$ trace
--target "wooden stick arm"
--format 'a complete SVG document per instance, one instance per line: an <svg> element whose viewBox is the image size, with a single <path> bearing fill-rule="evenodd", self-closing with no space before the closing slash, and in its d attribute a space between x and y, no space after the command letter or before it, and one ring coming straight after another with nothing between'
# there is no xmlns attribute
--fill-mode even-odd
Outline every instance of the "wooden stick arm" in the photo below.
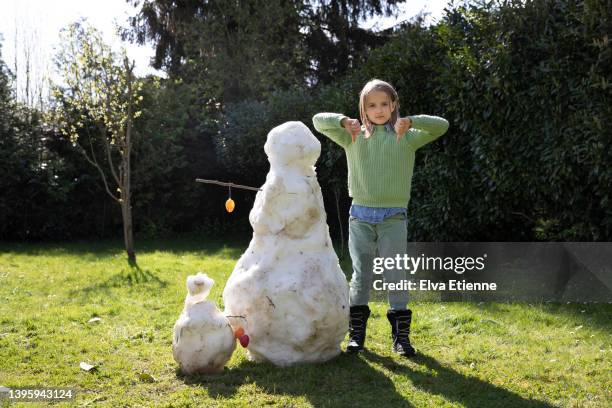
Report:
<svg viewBox="0 0 612 408"><path fill-rule="evenodd" d="M224 186L232 187L251 190L258 191L262 191L262 189L238 184L236 184L229 182L223 182L215 180L211 180L196 178L195 181L198 182L210 184L214 184Z"/></svg>

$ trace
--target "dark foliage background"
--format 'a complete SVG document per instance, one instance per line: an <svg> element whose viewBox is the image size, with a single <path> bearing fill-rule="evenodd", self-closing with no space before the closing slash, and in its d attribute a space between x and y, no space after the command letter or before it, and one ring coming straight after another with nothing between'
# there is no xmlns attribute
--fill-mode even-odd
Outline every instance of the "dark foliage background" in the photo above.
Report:
<svg viewBox="0 0 612 408"><path fill-rule="evenodd" d="M449 6L441 22L427 27L418 19L379 33L357 28L358 17L392 13L397 2L359 1L319 2L298 1L260 2L252 10L239 7L241 2L143 1L124 36L135 41L152 41L158 50L154 64L167 70L168 78L147 78L133 159L134 217L137 238L189 233L214 236L226 233L250 234L248 215L254 199L253 192L232 190L237 209L231 215L224 211L227 189L193 182L198 177L261 186L269 169L263 146L268 130L288 120L301 120L312 128L311 116L320 111L334 111L358 118L358 94L365 81L377 77L393 83L399 91L402 115L424 113L446 117L452 124L446 136L418 151L409 214L410 239L425 241L608 241L612 240L612 46L612 2L604 0L493 1ZM122 236L119 207L106 196L97 173L40 113L13 100L11 74L2 62L0 72L0 238L6 240L98 238ZM346 186L346 164L342 150L316 132L323 146L317 169L333 237L345 229L349 199ZM264 26L252 13L268 16Z"/></svg>

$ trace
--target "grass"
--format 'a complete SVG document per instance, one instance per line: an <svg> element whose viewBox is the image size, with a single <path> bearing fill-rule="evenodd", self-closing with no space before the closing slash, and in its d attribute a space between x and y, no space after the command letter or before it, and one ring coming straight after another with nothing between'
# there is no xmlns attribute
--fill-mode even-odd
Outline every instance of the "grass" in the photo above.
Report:
<svg viewBox="0 0 612 408"><path fill-rule="evenodd" d="M171 352L172 327L182 309L186 276L202 269L217 281L210 296L222 308L222 287L248 242L228 243L186 239L182 240L140 242L137 248L139 268L128 268L119 242L52 244L0 244L0 385L11 387L37 386L76 387L79 391L74 406L149 406L182 407L197 406L248 407L254 406L379 407L600 407L612 405L611 344L612 308L610 304L539 304L414 302L410 305L415 314L412 339L421 355L413 360L402 359L390 352L389 328L385 318L386 304L373 301L367 341L368 351L359 357L342 355L324 364L296 366L284 369L248 362L244 350L238 347L225 372L219 375L184 377L178 371ZM79 368L81 360L98 366L90 373ZM141 374L150 374L154 381L149 383ZM96 323L87 323L94 316L102 319ZM342 268L351 269L346 259Z"/></svg>

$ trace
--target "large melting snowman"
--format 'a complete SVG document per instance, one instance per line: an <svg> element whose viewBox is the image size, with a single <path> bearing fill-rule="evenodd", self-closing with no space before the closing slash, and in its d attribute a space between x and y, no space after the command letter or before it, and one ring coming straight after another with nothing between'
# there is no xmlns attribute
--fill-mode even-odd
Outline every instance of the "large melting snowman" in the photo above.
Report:
<svg viewBox="0 0 612 408"><path fill-rule="evenodd" d="M271 130L264 146L271 167L261 191L257 193L254 205L249 218L254 231L249 247L236 264L223 292L225 312L234 328L243 327L250 339L247 356L253 361L268 361L281 366L302 362L323 362L341 353L340 344L348 329L348 285L332 246L320 187L317 180L314 165L320 154L320 142L302 122L287 122Z"/></svg>

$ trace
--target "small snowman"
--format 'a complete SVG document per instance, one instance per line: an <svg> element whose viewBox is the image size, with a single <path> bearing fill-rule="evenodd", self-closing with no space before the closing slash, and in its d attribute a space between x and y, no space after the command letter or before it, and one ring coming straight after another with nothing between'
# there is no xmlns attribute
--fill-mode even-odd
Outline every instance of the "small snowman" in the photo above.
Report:
<svg viewBox="0 0 612 408"><path fill-rule="evenodd" d="M214 373L222 371L224 366L230 358L236 346L236 342L233 331L228 320L212 301L206 300L214 281L205 274L200 273L187 277L187 284L188 294L185 300L184 309L174 326L173 347L173 355L175 360L180 366L181 371L185 374Z"/></svg>

